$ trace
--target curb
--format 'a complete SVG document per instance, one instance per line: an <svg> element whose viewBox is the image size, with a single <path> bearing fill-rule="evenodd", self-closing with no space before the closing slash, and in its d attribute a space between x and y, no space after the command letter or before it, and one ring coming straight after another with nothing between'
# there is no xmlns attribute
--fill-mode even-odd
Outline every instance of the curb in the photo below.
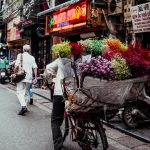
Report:
<svg viewBox="0 0 150 150"><path fill-rule="evenodd" d="M127 130L120 127L118 127L114 125L111 124L111 123L104 121L102 122L109 127L110 127L119 131L121 131L121 132L133 137L144 142L149 143L150 143L150 139L146 138L145 138L142 136L137 134L132 131Z"/></svg>
<svg viewBox="0 0 150 150"><path fill-rule="evenodd" d="M51 99L44 96L35 92L32 93L43 98L50 101L51 103Z"/></svg>
<svg viewBox="0 0 150 150"><path fill-rule="evenodd" d="M51 99L44 96L35 92L32 93L43 98L50 101L51 103ZM14 86L16 85L13 83L9 83Z"/></svg>

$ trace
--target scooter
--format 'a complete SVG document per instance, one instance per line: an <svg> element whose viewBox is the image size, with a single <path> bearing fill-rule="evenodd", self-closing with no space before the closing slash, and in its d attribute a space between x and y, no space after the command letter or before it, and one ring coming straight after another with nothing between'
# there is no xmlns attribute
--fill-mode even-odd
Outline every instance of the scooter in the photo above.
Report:
<svg viewBox="0 0 150 150"><path fill-rule="evenodd" d="M5 81L7 77L7 68L8 62L7 57L2 53L4 52L1 52L0 59L0 82L3 84L5 84Z"/></svg>
<svg viewBox="0 0 150 150"><path fill-rule="evenodd" d="M142 92L143 98L142 97L140 101L139 99L129 102L131 103L127 103L124 107L123 114L122 112L122 117L123 121L127 127L131 128L135 128L139 126L141 124L145 122L150 122L150 87L146 85L144 86L146 87L144 87Z"/></svg>
<svg viewBox="0 0 150 150"><path fill-rule="evenodd" d="M0 82L3 84L5 84L6 74L6 69L0 69Z"/></svg>

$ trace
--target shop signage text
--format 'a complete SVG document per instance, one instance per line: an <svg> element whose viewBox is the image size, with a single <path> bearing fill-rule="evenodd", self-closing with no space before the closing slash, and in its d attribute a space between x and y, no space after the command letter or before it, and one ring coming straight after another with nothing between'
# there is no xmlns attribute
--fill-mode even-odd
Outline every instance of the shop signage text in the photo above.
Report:
<svg viewBox="0 0 150 150"><path fill-rule="evenodd" d="M133 29L135 33L146 32L150 32L150 1L149 3L145 3L140 5L134 6L131 8L131 14L133 26Z"/></svg>
<svg viewBox="0 0 150 150"><path fill-rule="evenodd" d="M81 26L86 24L86 1L84 1L82 2L77 4L73 6L52 14L48 16L46 16L47 23L46 24L46 33L58 31L65 29L67 29L75 27Z"/></svg>

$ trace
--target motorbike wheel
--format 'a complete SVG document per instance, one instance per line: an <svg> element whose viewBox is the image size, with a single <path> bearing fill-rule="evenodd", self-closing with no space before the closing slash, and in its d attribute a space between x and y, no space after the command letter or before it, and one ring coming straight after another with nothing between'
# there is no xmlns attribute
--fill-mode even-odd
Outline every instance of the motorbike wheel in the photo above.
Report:
<svg viewBox="0 0 150 150"><path fill-rule="evenodd" d="M5 84L5 79L3 78L1 78L1 83L4 84Z"/></svg>
<svg viewBox="0 0 150 150"><path fill-rule="evenodd" d="M123 121L127 127L132 128L136 128L139 124L139 122L138 121L132 113L134 109L139 109L135 106L129 106L125 108L124 109L122 116L123 120Z"/></svg>

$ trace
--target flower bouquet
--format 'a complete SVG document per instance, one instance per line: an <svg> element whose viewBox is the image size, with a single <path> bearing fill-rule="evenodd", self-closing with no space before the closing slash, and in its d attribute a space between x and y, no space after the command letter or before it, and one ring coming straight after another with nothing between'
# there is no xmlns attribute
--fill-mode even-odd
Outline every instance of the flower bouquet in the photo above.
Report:
<svg viewBox="0 0 150 150"><path fill-rule="evenodd" d="M71 49L70 42L61 42L63 43L56 44L52 46L52 51L58 56L62 58L64 57L68 57L71 53Z"/></svg>
<svg viewBox="0 0 150 150"><path fill-rule="evenodd" d="M112 105L121 105L128 99L133 99L138 97L140 91L139 87L142 87L147 80L147 75L150 71L150 51L138 48L132 48L123 43L117 39L106 39L102 40L94 39L88 39L84 40L78 41L83 47L84 54L92 54L91 61L87 61L79 63L78 67L80 78L84 77L84 80L80 86L82 87L79 91L74 94L74 99L70 108L70 110L80 112L95 111L99 108L105 104ZM131 92L136 91L134 94Z"/></svg>
<svg viewBox="0 0 150 150"><path fill-rule="evenodd" d="M71 93L73 100L71 101L72 105L71 104L70 110L80 112L95 111L100 110L95 108L98 108L105 104L112 105L122 105L126 100L131 99L138 98L140 90L139 89L140 85L142 87L147 80L147 75L150 71L150 51L138 48L129 47L117 39L106 39L102 40L94 39L88 39L84 40L81 40L75 43L64 42L60 44L54 45L52 49L56 53L61 57L65 57L71 54L76 55L89 54L93 55L90 61L85 61L78 64L79 79L84 79L80 86L83 87L75 92ZM132 91L137 91L132 95ZM68 91L72 91L69 88Z"/></svg>
<svg viewBox="0 0 150 150"><path fill-rule="evenodd" d="M101 55L103 50L104 50L105 46L106 45L104 45L102 40L94 39L87 39L85 40L81 40L77 43L80 43L84 48L84 53L87 54L92 54L92 56L96 56Z"/></svg>

